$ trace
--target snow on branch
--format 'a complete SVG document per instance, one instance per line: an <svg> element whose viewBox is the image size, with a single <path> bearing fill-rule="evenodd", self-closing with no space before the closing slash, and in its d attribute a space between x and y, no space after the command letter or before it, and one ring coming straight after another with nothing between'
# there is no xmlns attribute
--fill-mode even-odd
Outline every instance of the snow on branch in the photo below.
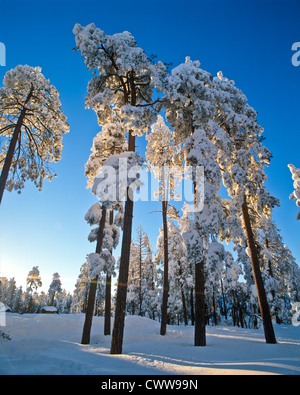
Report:
<svg viewBox="0 0 300 395"><path fill-rule="evenodd" d="M292 178L294 181L294 186L295 190L294 191L290 196L290 200L296 200L296 204L299 208L300 206L300 169L297 169L294 165L290 164L288 166L292 174ZM299 213L297 215L297 220L300 220L300 210Z"/></svg>

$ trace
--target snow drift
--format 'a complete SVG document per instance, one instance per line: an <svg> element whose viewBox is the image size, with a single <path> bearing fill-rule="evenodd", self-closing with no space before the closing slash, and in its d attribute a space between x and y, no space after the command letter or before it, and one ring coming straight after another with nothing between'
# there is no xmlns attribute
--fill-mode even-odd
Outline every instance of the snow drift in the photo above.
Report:
<svg viewBox="0 0 300 395"><path fill-rule="evenodd" d="M279 344L273 345L265 344L263 330L250 330L221 326L207 328L207 347L193 347L193 327L175 326L168 326L167 336L159 336L159 323L143 317L128 316L126 320L123 355L110 355L111 336L103 336L104 318L94 316L92 331L91 344L83 346L80 342L84 319L84 314L56 315L28 314L24 315L7 314L5 328L1 328L10 336L11 340L0 340L0 374L10 374L87 375L169 375L174 374L185 375L220 374L300 374L300 327L274 325Z"/></svg>

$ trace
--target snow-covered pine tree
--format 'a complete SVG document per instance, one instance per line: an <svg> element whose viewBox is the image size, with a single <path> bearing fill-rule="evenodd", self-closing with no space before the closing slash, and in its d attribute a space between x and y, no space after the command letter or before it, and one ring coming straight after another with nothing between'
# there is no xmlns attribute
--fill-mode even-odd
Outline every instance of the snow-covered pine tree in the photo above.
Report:
<svg viewBox="0 0 300 395"><path fill-rule="evenodd" d="M56 302L56 307L59 314L69 314L71 309L72 299L72 295L69 293L64 289L63 289L58 296Z"/></svg>
<svg viewBox="0 0 300 395"><path fill-rule="evenodd" d="M85 166L85 174L88 178L87 184L87 188L91 188L92 193L96 193L96 188L94 188L94 182L96 177L105 164L105 161L114 155L118 155L127 150L126 137L125 130L118 116L113 111L110 117L106 120L106 124L102 119L102 129L96 136L93 141L92 152ZM105 312L104 335L110 335L111 331L111 298L112 270L107 270L106 277L106 295ZM89 339L90 326L92 322L92 317L97 289L97 278L91 279L91 285L89 289L89 303L90 307L87 310L86 322L84 326L85 338L84 342L87 343ZM98 223L91 217L90 225L99 225L102 213L107 217L107 202L103 202L102 207L98 204L93 205L90 210L101 210L101 215L95 213L98 221ZM114 209L119 210L119 217L123 210L121 204L114 204L109 211L109 225L114 227ZM98 232L99 240L101 240L102 234L106 230L99 226L91 232L91 238L96 239L96 232ZM99 251L103 248L98 245L96 245ZM108 248L112 255L112 246ZM108 228L108 223L101 223Z"/></svg>
<svg viewBox="0 0 300 395"><path fill-rule="evenodd" d="M99 203L93 204L85 215L85 220L91 225L100 225L95 230L90 233L89 238L90 241L97 241L95 253L92 253L87 256L88 268L88 276L90 280L88 299L81 343L84 344L89 344L90 340L90 335L94 310L95 300L97 288L98 278L105 266L105 263L100 254L102 254L103 241L105 236L105 226L107 219L107 211L104 205L101 207Z"/></svg>
<svg viewBox="0 0 300 395"><path fill-rule="evenodd" d="M145 270L144 263L146 251L145 252L144 237L144 232L141 226L140 225L136 232L136 244L138 252L138 302L139 300L138 307L138 315L140 316L144 316L143 311L142 309L144 292L143 291L144 286Z"/></svg>
<svg viewBox="0 0 300 395"><path fill-rule="evenodd" d="M152 319L159 315L160 308L159 297L157 289L157 272L155 263L153 259L151 246L149 238L147 234L143 232L144 261L144 276L145 276L143 284L143 313L147 316Z"/></svg>
<svg viewBox="0 0 300 395"><path fill-rule="evenodd" d="M32 291L28 288L27 288L24 294L23 311L23 313L30 313L28 314L36 313L34 299L34 295Z"/></svg>
<svg viewBox="0 0 300 395"><path fill-rule="evenodd" d="M225 254L225 250L223 244L213 240L209 245L207 252L206 259L206 291L207 305L211 306L212 310L210 315L211 315L213 324L216 325L220 322L220 316L217 305L218 297L218 293L220 286L220 281L224 264Z"/></svg>
<svg viewBox="0 0 300 395"><path fill-rule="evenodd" d="M97 192L94 184L96 177L111 156L120 154L124 151L127 151L127 146L126 142L125 131L120 121L116 115L112 112L111 117L106 124L102 125L102 129L93 140L92 152L85 166L85 174L88 178L88 185L91 189L93 194ZM104 334L109 336L111 331L110 327L111 315L111 276L113 269L106 272L106 296ZM115 235L117 231L114 225L114 209L119 211L118 217L119 225L122 225L123 210L122 205L116 202L116 204L112 205L109 212L109 226L113 228L111 230ZM90 289L91 304L96 294L96 285L97 281L93 279ZM102 207L98 204L92 206L90 210L96 209L104 211L106 216L107 206L110 202L103 202ZM92 231L94 235L97 232L105 232L100 226ZM93 225L98 224L91 218L90 224ZM112 255L112 246L108 248ZM88 311L92 314L92 306ZM98 215L98 221L102 217ZM108 229L108 224L104 225ZM102 237L100 233L98 237ZM101 249L99 245L97 249ZM89 331L87 327L85 331Z"/></svg>
<svg viewBox="0 0 300 395"><path fill-rule="evenodd" d="M22 287L19 287L16 291L13 301L11 306L12 312L20 314L27 312L28 311L25 311L24 307L23 292Z"/></svg>
<svg viewBox="0 0 300 395"><path fill-rule="evenodd" d="M188 261L188 257L187 248L183 236L181 235L179 227L175 224L173 220L168 220L169 238L169 258L170 280L170 295L177 293L177 295L181 301L182 310L178 312L183 316L185 325L188 325L187 298L185 297L193 286L193 279L191 267ZM171 306L169 306L170 313L172 310Z"/></svg>
<svg viewBox="0 0 300 395"><path fill-rule="evenodd" d="M148 128L153 119L153 107L157 101L153 99L153 87L160 88L167 68L160 62L156 65L151 62L142 49L138 47L132 35L128 32L111 35L107 35L93 24L83 27L77 23L73 30L76 40L76 49L80 50L88 70L93 70L94 78L89 82L88 90L87 105L92 106L97 113L99 125L107 123L107 119L112 119L112 113L117 113L128 132L128 151L135 152L135 136L143 134ZM132 230L133 201L129 197L129 190L128 188L124 216L124 226L119 273L119 285L117 290L116 307L111 349L111 354L121 354L122 350L126 304L127 288Z"/></svg>
<svg viewBox="0 0 300 395"><path fill-rule="evenodd" d="M131 247L130 266L128 284L127 309L133 315L145 316L146 315L153 318L157 312L157 299L155 290L156 276L157 278L155 267L152 258L152 252L149 239L146 233L143 231L142 226L139 226L136 232L136 237L135 242L132 242Z"/></svg>
<svg viewBox="0 0 300 395"><path fill-rule="evenodd" d="M194 167L193 176L193 191L194 195L195 211L197 206L201 207L200 194L200 190L197 190L196 167L204 165L208 173L204 176L205 180L204 190L207 190L205 201L206 205L202 218L198 218L199 213L195 213L194 220L198 232L202 226L201 219L205 224L202 233L200 232L202 238L208 238L209 234L208 227L204 231L205 226L209 226L209 216L213 217L210 229L214 228L219 210L216 203L214 194L220 185L218 165L216 163L216 151L210 141L210 135L208 126L210 120L214 119L217 115L215 99L215 91L212 87L212 76L208 73L200 68L200 61L193 61L187 56L186 62L173 69L171 75L167 78L164 91L166 99L164 104L166 111L166 118L174 129L175 140L178 144L184 141L186 164ZM196 306L195 345L200 345L205 346L206 342L205 337L205 286L204 263L204 253L201 261L195 263L195 290ZM209 177L216 173L216 182ZM208 201L211 208L210 215L208 212ZM217 210L214 214L213 205L216 205ZM207 161L211 160L211 164L207 167ZM213 152L204 150L204 146ZM194 149L193 154L189 156L191 150ZM212 196L212 200L208 199Z"/></svg>
<svg viewBox="0 0 300 395"><path fill-rule="evenodd" d="M34 266L30 272L28 274L26 282L28 287L29 291L33 292L33 290L37 290L38 288L42 286L41 278L40 273L38 266Z"/></svg>
<svg viewBox="0 0 300 395"><path fill-rule="evenodd" d="M105 303L106 285L106 281L105 277L107 277L101 273L98 280L95 300L95 304L94 315L97 316L104 316L105 314Z"/></svg>
<svg viewBox="0 0 300 395"><path fill-rule="evenodd" d="M195 322L195 346L206 346L205 325L206 320L205 313L205 300L206 296L205 287L205 273L211 272L207 260L207 254L210 242L217 239L224 226L225 218L222 201L218 193L221 185L221 174L219 166L217 162L217 151L214 145L208 138L204 129L195 129L192 135L186 139L185 144L187 163L195 169L198 167L203 167L204 198L202 211L198 211L197 208L200 197L200 189L201 185L197 181L195 174L193 174L194 196L194 221L196 229L199 233L203 240L201 244L203 248L202 255L202 260L195 263L195 303L196 307Z"/></svg>
<svg viewBox="0 0 300 395"><path fill-rule="evenodd" d="M129 273L128 277L127 298L127 302L126 306L129 314L134 315L138 314L139 308L139 273L141 277L141 266L139 262L139 255L138 248L133 241L131 244L130 261ZM141 296L141 290L140 293Z"/></svg>
<svg viewBox="0 0 300 395"><path fill-rule="evenodd" d="M3 294L4 298L3 303L9 306L9 308L12 304L17 290L16 281L14 277L10 279L4 285L6 289L5 290Z"/></svg>
<svg viewBox="0 0 300 395"><path fill-rule="evenodd" d="M52 179L53 173L48 165L51 161L57 162L61 159L62 143L62 134L69 132L69 127L66 121L66 117L62 111L58 90L42 75L40 67L18 66L5 74L3 83L4 87L0 88L0 131L1 141L0 164L1 173L0 182L0 205L5 188L10 191L14 189L20 191L24 186L24 182L29 179L41 190L44 178Z"/></svg>
<svg viewBox="0 0 300 395"><path fill-rule="evenodd" d="M183 214L179 222L180 226L181 233L186 245L187 251L187 258L190 266L190 270L194 279L195 276L195 265L203 260L203 240L200 233L197 230L196 225L192 218L193 212L190 206L185 202L182 208ZM195 322L194 299L194 294L195 286L191 288L190 303L192 326ZM196 315L205 317L205 303L200 304L198 303L195 307L198 310ZM200 333L205 334L205 320L200 322L198 319L197 324L201 325L202 330L195 331L195 335ZM202 301L204 302L204 297L202 297ZM203 311L199 312L202 307ZM195 340L197 344L198 341Z"/></svg>
<svg viewBox="0 0 300 395"><path fill-rule="evenodd" d="M62 292L60 276L57 272L53 274L53 278L51 283L49 287L48 294L49 302L49 306L54 306L55 297Z"/></svg>
<svg viewBox="0 0 300 395"><path fill-rule="evenodd" d="M285 250L285 254L286 254L285 258L289 263L290 261L289 268L289 272L287 277L288 281L288 294L292 302L300 302L300 269L290 251L286 249Z"/></svg>
<svg viewBox="0 0 300 395"><path fill-rule="evenodd" d="M247 294L247 285L239 279L244 275L241 265L235 261L233 256L230 252L226 251L224 260L225 264L225 274L223 280L223 290L225 295L228 302L228 309L231 314L233 321L233 325L243 325L243 314L240 307L240 303L241 295Z"/></svg>
<svg viewBox="0 0 300 395"><path fill-rule="evenodd" d="M277 201L263 187L258 192L257 185L261 186L265 179L263 164L269 162L270 152L261 143L262 128L257 124L255 111L247 104L247 100L243 93L235 87L234 82L226 80L220 72L214 80L211 75L199 68L200 62L192 62L188 57L185 63L174 69L165 86L167 100L165 105L167 119L174 128L176 140L189 139L197 132L201 131L202 135L195 136L196 147L200 147L200 156L207 157L197 142L214 145L212 161L215 165L214 167L218 173L222 170L223 181L227 188L229 195L234 201L238 213L242 213L244 220L244 226L249 246L254 276L257 285L260 304L264 321L267 341L271 343L276 342L270 317L259 266L252 228L249 216L248 204L254 205L257 212L265 212L270 213ZM211 231L219 221L223 222L223 216L220 202L218 198L214 203L209 199L210 208L216 203L217 210L211 212L217 221L204 221ZM209 185L209 176L204 183L213 192L214 187ZM194 162L197 163L197 148L194 152ZM206 216L205 205L202 214L202 219ZM224 225L222 223L218 230L214 229L218 234ZM255 195L258 199L252 199ZM200 271L196 269L196 275ZM245 181L248 176L249 182ZM192 147L194 142L190 141ZM204 285L204 274L202 280ZM212 170L208 168L208 173Z"/></svg>
<svg viewBox="0 0 300 395"><path fill-rule="evenodd" d="M89 287L88 266L88 265L87 261L81 266L79 275L75 285L75 289L73 292L73 300L71 308L71 313L86 313L87 304Z"/></svg>
<svg viewBox="0 0 300 395"><path fill-rule="evenodd" d="M297 280L297 275L291 283L293 270L297 265L289 249L284 243L280 231L274 222L269 218L262 216L260 219L260 228L258 234L258 245L263 276L269 304L271 308L271 314L276 317L276 323L283 323L281 322L289 323L291 315L289 299L294 302L291 298L290 289L292 289L294 281Z"/></svg>
<svg viewBox="0 0 300 395"><path fill-rule="evenodd" d="M215 91L211 89L212 83L212 75L200 68L200 61L192 61L188 56L185 62L174 68L166 80L163 89L165 96L164 107L166 111L166 119L174 129L175 138L175 142L180 144L185 139L191 136L194 129L204 129L209 121L216 115L216 106L214 98Z"/></svg>
<svg viewBox="0 0 300 395"><path fill-rule="evenodd" d="M149 132L146 138L148 142L146 152L146 157L148 168L153 172L159 183L159 188L156 193L162 204L162 208L164 252L164 256L163 260L164 264L163 294L161 324L160 334L165 336L167 327L167 312L168 306L169 280L168 276L169 268L168 235L168 220L169 202L170 198L174 197L177 180L182 177L182 171L178 175L178 166L182 166L183 159L180 145L174 143L174 134L171 129L167 126L162 116L159 115L156 122L152 125L150 134Z"/></svg>
<svg viewBox="0 0 300 395"><path fill-rule="evenodd" d="M260 264L255 240L256 220L255 216L249 214L250 210L259 217L263 214L270 216L273 208L280 203L266 191L264 184L266 180L264 165L270 163L271 153L262 143L262 128L257 122L257 113L248 105L246 96L235 86L234 81L230 81L220 73L213 80L213 86L219 96L216 96L217 114L215 121L219 127L214 129L218 132L222 129L225 134L221 134L220 144L223 148L218 155L218 162L222 171L223 182L227 189L229 195L233 200L236 208L243 218L245 234L247 239L252 266L265 332L266 342L274 344L276 340L265 290L260 268Z"/></svg>
<svg viewBox="0 0 300 395"><path fill-rule="evenodd" d="M43 291L42 291L39 296L39 307L38 312L40 312L41 308L47 305L49 299L48 294Z"/></svg>

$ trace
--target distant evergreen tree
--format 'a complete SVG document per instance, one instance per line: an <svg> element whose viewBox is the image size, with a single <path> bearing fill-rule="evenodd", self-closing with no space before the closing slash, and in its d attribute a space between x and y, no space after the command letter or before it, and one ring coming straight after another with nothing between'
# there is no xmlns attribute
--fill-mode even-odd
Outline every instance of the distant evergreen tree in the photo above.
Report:
<svg viewBox="0 0 300 395"><path fill-rule="evenodd" d="M48 291L49 303L50 306L54 306L55 297L62 292L60 277L60 276L57 272L53 274L53 279L51 283Z"/></svg>
<svg viewBox="0 0 300 395"><path fill-rule="evenodd" d="M156 314L158 298L155 291L156 279L156 271L154 263L152 259L152 252L149 239L146 233L143 230L141 225L136 232L136 241L131 244L130 266L129 270L127 304L127 311L133 314L141 316L147 315L152 319Z"/></svg>
<svg viewBox="0 0 300 395"><path fill-rule="evenodd" d="M38 266L34 266L27 276L27 280L26 280L28 288L28 291L32 292L33 290L37 290L38 288L42 286L41 278Z"/></svg>

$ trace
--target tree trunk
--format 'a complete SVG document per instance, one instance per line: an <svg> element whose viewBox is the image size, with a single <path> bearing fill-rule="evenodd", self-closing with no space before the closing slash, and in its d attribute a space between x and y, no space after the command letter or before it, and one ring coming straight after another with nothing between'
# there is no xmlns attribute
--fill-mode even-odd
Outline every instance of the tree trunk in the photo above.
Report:
<svg viewBox="0 0 300 395"><path fill-rule="evenodd" d="M168 270L169 272L168 265L169 267L168 260L168 235L167 212L167 202L163 200L162 204L163 218L164 245L164 265L163 288L163 292L162 311L161 324L160 333L162 336L166 335L167 323L167 311L168 303L169 285Z"/></svg>
<svg viewBox="0 0 300 395"><path fill-rule="evenodd" d="M195 333L194 346L206 346L206 330L205 325L206 325L205 302L205 280L204 265L204 261L196 264L195 267Z"/></svg>
<svg viewBox="0 0 300 395"><path fill-rule="evenodd" d="M191 324L193 327L195 323L194 306L194 288L191 288L190 297L190 306L191 320Z"/></svg>
<svg viewBox="0 0 300 395"><path fill-rule="evenodd" d="M27 110L25 106L30 101L33 94L33 89L32 87L26 99L23 107L14 130L13 134L9 147L1 174L0 179L0 204L1 206L2 199L6 184L9 173L13 158L17 142L21 132L21 130L26 113Z"/></svg>
<svg viewBox="0 0 300 395"><path fill-rule="evenodd" d="M111 275L106 274L106 286L105 305L105 311L104 330L104 336L109 336L111 333L111 291L112 279Z"/></svg>
<svg viewBox="0 0 300 395"><path fill-rule="evenodd" d="M54 306L55 292L57 291L52 291L52 295L49 303L49 306Z"/></svg>
<svg viewBox="0 0 300 395"><path fill-rule="evenodd" d="M125 204L124 225L119 272L119 278L117 290L115 313L110 354L122 354L123 339L125 322L126 306L128 279L130 256L130 251L132 235L133 204L133 200L130 199L129 188L127 188L127 199ZM135 138L130 130L128 141L128 150L134 152L135 150Z"/></svg>
<svg viewBox="0 0 300 395"><path fill-rule="evenodd" d="M272 279L274 278L274 272L272 266L272 262L269 258L268 263L268 270L269 274ZM283 323L278 314L278 306L277 308L275 304L276 323L279 324ZM274 303L275 301L276 294L274 289L272 287L271 292L271 293L273 300ZM266 241L266 248L269 249L269 242L267 238Z"/></svg>
<svg viewBox="0 0 300 395"><path fill-rule="evenodd" d="M106 284L105 305L105 310L104 331L104 336L107 336L111 334L111 286L112 284L111 275L107 273L106 276ZM109 222L111 226L113 223L114 217L114 213L112 208L110 211L110 218ZM112 255L112 249L110 252L111 252Z"/></svg>
<svg viewBox="0 0 300 395"><path fill-rule="evenodd" d="M5 188L13 158L14 156L16 145L21 132L21 129L26 112L26 109L23 108L20 115L14 130L13 134L9 147L1 174L0 179L0 205L2 200L2 199Z"/></svg>
<svg viewBox="0 0 300 395"><path fill-rule="evenodd" d="M217 326L217 320L216 307L215 298L215 294L213 290L213 315L214 325Z"/></svg>
<svg viewBox="0 0 300 395"><path fill-rule="evenodd" d="M251 225L247 203L246 196L244 202L242 206L242 213L245 227L245 231L247 239L250 252L250 256L252 264L254 278L255 280L259 302L264 328L266 343L271 344L276 344L276 339L272 322L269 308L265 290L260 268L258 256L255 244L254 237Z"/></svg>
<svg viewBox="0 0 300 395"><path fill-rule="evenodd" d="M187 313L186 302L183 286L181 286L181 293L183 308L183 313L185 326L188 326L188 318Z"/></svg>
<svg viewBox="0 0 300 395"><path fill-rule="evenodd" d="M244 327L244 319L241 305L239 299L238 295L236 291L234 291L236 299L237 307L239 318L240 324L243 329Z"/></svg>
<svg viewBox="0 0 300 395"><path fill-rule="evenodd" d="M181 295L182 301L183 315L185 326L188 326L188 318L186 304L186 299L183 284L181 284ZM181 264L179 261L179 277L182 278L182 273Z"/></svg>
<svg viewBox="0 0 300 395"><path fill-rule="evenodd" d="M139 243L139 316L142 316L142 241L140 238Z"/></svg>
<svg viewBox="0 0 300 395"><path fill-rule="evenodd" d="M89 291L88 302L86 312L81 344L90 344L90 334L92 325L92 321L94 312L95 299L97 287L98 280L98 276L91 280ZM102 251L102 247L104 235L104 231L106 219L106 210L102 205L102 215L99 227L97 240L96 251L98 254Z"/></svg>
<svg viewBox="0 0 300 395"><path fill-rule="evenodd" d="M223 282L222 277L221 280L221 289L223 304L223 306L225 318L227 321L227 312L226 303L224 291Z"/></svg>
<svg viewBox="0 0 300 395"><path fill-rule="evenodd" d="M206 317L205 294L205 262L203 257L202 262L195 263L195 327L194 342L194 346L206 346ZM198 199L201 199L197 193L196 181L193 181L194 206L197 207Z"/></svg>

